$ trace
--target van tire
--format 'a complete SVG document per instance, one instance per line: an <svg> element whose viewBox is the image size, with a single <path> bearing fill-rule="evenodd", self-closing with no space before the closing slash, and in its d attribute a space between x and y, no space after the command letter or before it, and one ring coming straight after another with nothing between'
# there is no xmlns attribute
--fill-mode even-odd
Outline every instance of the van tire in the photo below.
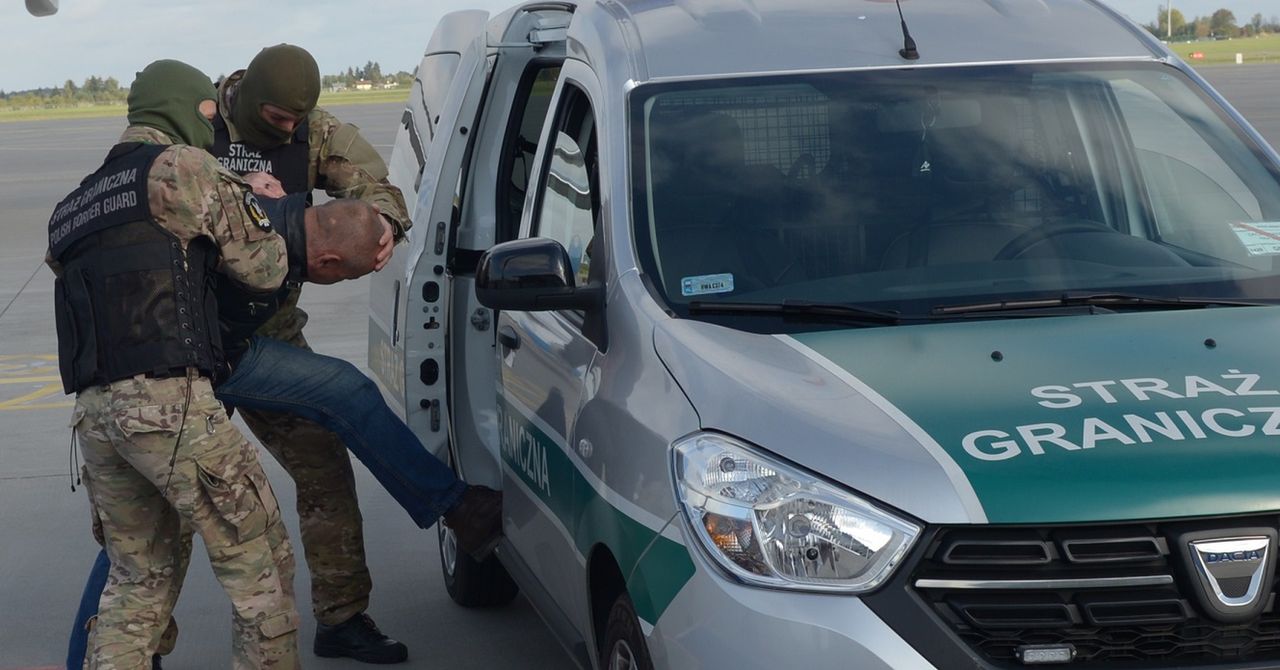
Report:
<svg viewBox="0 0 1280 670"><path fill-rule="evenodd" d="M603 670L653 670L653 666L639 622L629 595L624 590L614 602L609 614L602 641L599 667Z"/></svg>
<svg viewBox="0 0 1280 670"><path fill-rule="evenodd" d="M459 549L451 531L442 523L437 522L441 571L448 594L456 604L469 608L486 608L503 606L511 602L518 593L518 587L493 553L482 561L476 561L466 552Z"/></svg>

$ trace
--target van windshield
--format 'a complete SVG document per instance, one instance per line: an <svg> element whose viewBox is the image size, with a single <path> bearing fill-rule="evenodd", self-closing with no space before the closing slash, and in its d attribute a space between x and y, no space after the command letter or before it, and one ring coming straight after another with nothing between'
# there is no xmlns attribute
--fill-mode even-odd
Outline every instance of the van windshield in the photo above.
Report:
<svg viewBox="0 0 1280 670"><path fill-rule="evenodd" d="M1196 84L1170 65L1127 63L992 66L870 71L660 84L639 87L632 94L633 217L642 266L676 314L699 313L699 303L823 303L907 316L938 315L953 307L995 301L1020 301L1091 292L1173 299L1266 301L1280 297L1280 170Z"/></svg>

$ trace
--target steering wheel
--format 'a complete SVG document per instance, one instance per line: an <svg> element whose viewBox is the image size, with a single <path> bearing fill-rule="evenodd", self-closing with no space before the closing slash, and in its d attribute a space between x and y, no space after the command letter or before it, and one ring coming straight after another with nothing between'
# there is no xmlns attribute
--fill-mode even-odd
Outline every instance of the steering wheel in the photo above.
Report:
<svg viewBox="0 0 1280 670"><path fill-rule="evenodd" d="M1034 246L1055 237L1072 234L1091 233L1116 233L1114 229L1102 223L1080 219L1042 224L1021 233L1011 240L994 256L994 260L1011 260L1017 258Z"/></svg>

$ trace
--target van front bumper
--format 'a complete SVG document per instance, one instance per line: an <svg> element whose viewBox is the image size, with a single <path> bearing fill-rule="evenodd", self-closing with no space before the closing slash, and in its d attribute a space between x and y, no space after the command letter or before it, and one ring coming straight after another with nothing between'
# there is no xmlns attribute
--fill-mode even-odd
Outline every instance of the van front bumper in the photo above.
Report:
<svg viewBox="0 0 1280 670"><path fill-rule="evenodd" d="M1004 625L987 632L981 624L957 625L959 614L970 600L983 606L986 619L1014 614L1028 602L1048 598L1070 604L1070 610L1087 612L1096 603L1109 604L1087 588L998 591L967 590L956 594L916 585L920 578L965 579L973 568L940 565L935 549L974 541L988 548L1003 544L1019 552L1030 546L1023 534L1050 542L1069 530L1074 545L1108 542L1119 534L1126 538L1172 538L1174 530L1207 527L1225 532L1246 527L1269 527L1280 522L1272 516L1113 525L1040 528L1036 527L929 527L891 579L876 591L861 597L771 590L742 585L723 574L695 545L688 545L697 571L662 615L648 640L656 668L820 669L989 670L1025 666L1007 654L1009 645L1075 643L1081 654L1076 660L1056 667L1118 668L1121 655L1147 654L1137 665L1150 670L1209 668L1216 670L1276 670L1280 663L1280 578L1275 585L1274 604L1255 622L1235 625L1217 624L1198 615L1187 601L1187 620L1162 626L1116 622L1101 627L1086 622L1050 627ZM1120 604L1173 596L1188 600L1178 584L1158 587L1122 589ZM1041 572L1063 570L1057 557L1048 564L1002 566L999 572L1011 580L1045 577ZM1132 572L1135 565L1180 573L1177 561L1165 556L1144 562L1117 564ZM1160 542L1145 542L1163 552L1168 552Z"/></svg>
<svg viewBox="0 0 1280 670"><path fill-rule="evenodd" d="M697 571L667 608L647 640L655 667L672 669L757 668L820 670L827 668L870 670L930 670L934 668L857 597L780 591L749 587L729 581L699 555L694 557ZM691 555L699 550L692 546Z"/></svg>

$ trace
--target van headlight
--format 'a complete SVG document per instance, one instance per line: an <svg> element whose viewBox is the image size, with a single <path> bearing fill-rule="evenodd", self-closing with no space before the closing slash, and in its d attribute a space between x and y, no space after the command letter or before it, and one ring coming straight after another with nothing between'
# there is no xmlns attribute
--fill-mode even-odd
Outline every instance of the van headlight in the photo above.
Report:
<svg viewBox="0 0 1280 670"><path fill-rule="evenodd" d="M741 581L758 586L815 591L862 593L876 588L891 575L919 534L920 528L836 487L728 436L701 432L673 444L676 489L693 531L716 562Z"/></svg>

